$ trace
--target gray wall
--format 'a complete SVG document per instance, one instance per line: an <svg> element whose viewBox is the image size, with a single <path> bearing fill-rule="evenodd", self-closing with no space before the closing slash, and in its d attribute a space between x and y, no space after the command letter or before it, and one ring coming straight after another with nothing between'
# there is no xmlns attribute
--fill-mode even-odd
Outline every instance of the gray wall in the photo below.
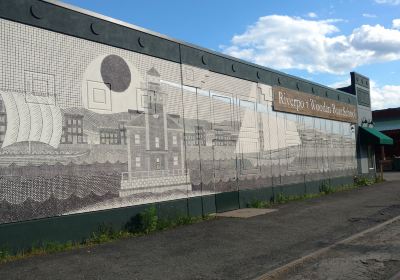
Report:
<svg viewBox="0 0 400 280"><path fill-rule="evenodd" d="M358 122L358 126L368 125L364 122L371 122L372 120L371 102L370 91L370 85L369 78L354 72L352 72L351 75L352 89L353 93L357 96ZM357 140L358 172L362 174L372 173L376 172L374 147L372 147L373 167L368 167L368 146L363 144L363 141L357 127Z"/></svg>
<svg viewBox="0 0 400 280"><path fill-rule="evenodd" d="M282 77L278 80L261 83L220 73L185 63L180 63L6 20L0 19L0 92L3 114L7 116L7 124L1 127L6 133L1 140L0 159L0 224L43 217L71 214L216 193L292 184L300 182L355 175L356 171L356 136L349 123L273 111L272 86L276 84L325 95L324 91L313 90L304 81L295 86L290 78ZM333 90L328 93L340 94L342 101L352 103L354 98Z"/></svg>

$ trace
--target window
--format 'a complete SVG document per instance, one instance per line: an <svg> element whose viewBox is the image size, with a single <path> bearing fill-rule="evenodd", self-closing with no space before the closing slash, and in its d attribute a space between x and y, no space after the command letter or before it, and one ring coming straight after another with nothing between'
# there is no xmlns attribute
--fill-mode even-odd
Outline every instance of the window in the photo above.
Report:
<svg viewBox="0 0 400 280"><path fill-rule="evenodd" d="M172 140L173 144L173 145L177 145L177 136L175 135L174 134L172 138L173 142Z"/></svg>
<svg viewBox="0 0 400 280"><path fill-rule="evenodd" d="M1 112L5 113L6 111L5 112L5 107L4 103L2 99L0 99L0 112Z"/></svg>
<svg viewBox="0 0 400 280"><path fill-rule="evenodd" d="M127 135L126 131L127 131L124 123L120 123L119 126L120 140L121 144L127 144L127 138L126 140Z"/></svg>
<svg viewBox="0 0 400 280"><path fill-rule="evenodd" d="M173 159L173 165L176 166L178 165L178 156L174 156Z"/></svg>
<svg viewBox="0 0 400 280"><path fill-rule="evenodd" d="M156 158L156 169L160 169L160 158Z"/></svg>
<svg viewBox="0 0 400 280"><path fill-rule="evenodd" d="M54 76L42 73L33 72L25 71L25 92L27 95L26 102L31 103L39 103L43 102L43 104L49 104L49 100L47 98L42 100L36 98L33 96L46 97L54 97ZM53 100L50 104L54 102ZM43 101L46 100L48 101Z"/></svg>
<svg viewBox="0 0 400 280"><path fill-rule="evenodd" d="M368 151L367 149L368 155L368 168L370 169L374 169L374 156L373 147L370 145L368 145Z"/></svg>
<svg viewBox="0 0 400 280"><path fill-rule="evenodd" d="M140 135L139 134L135 134L135 144L140 144Z"/></svg>
<svg viewBox="0 0 400 280"><path fill-rule="evenodd" d="M113 145L117 144L121 144L120 132L119 129L104 129L100 131L100 144Z"/></svg>
<svg viewBox="0 0 400 280"><path fill-rule="evenodd" d="M136 157L135 162L135 166L137 167L141 167L141 158L140 157Z"/></svg>
<svg viewBox="0 0 400 280"><path fill-rule="evenodd" d="M160 147L160 144L159 137L155 137L155 147L158 148Z"/></svg>
<svg viewBox="0 0 400 280"><path fill-rule="evenodd" d="M1 99L0 100L0 145L4 140L6 131L7 123L7 118L5 108L3 103Z"/></svg>
<svg viewBox="0 0 400 280"><path fill-rule="evenodd" d="M84 142L83 127L83 116L79 115L65 114L64 117L64 122L63 126L62 131L61 143L67 144L82 143L86 143Z"/></svg>

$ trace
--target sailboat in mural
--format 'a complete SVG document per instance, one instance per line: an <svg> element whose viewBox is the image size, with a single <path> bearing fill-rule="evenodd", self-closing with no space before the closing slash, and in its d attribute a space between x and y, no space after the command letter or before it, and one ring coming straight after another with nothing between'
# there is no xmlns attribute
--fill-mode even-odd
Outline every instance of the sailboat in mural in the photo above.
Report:
<svg viewBox="0 0 400 280"><path fill-rule="evenodd" d="M73 153L64 153L58 150L62 133L62 114L60 108L54 105L54 97L37 96L29 95L29 102L27 102L27 95L19 93L0 91L0 95L4 105L7 119L4 138L1 147L2 151L0 154L0 165L8 165L13 163L19 165L31 163L38 164L46 162L68 162L72 158L85 155L89 152ZM42 149L34 150L32 143L48 144L48 149ZM28 143L28 149L22 145ZM10 149L12 145L17 147ZM19 143L21 145L14 145Z"/></svg>
<svg viewBox="0 0 400 280"><path fill-rule="evenodd" d="M251 162L252 167L257 167L259 164L260 142L260 138L257 118L257 114L256 105L255 101L243 100L239 100L237 105L237 109L239 113L240 127L236 144L235 153L239 155L239 158L243 161L245 160ZM255 100L255 96L252 99L248 98L249 100Z"/></svg>

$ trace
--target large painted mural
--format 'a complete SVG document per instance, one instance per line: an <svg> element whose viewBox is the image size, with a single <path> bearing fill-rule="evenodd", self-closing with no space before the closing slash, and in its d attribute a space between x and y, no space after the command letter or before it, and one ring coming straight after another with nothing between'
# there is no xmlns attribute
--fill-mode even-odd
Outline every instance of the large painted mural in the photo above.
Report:
<svg viewBox="0 0 400 280"><path fill-rule="evenodd" d="M272 86L259 84L156 58L0 19L0 223L5 223L59 215L64 215L230 191L290 184L319 179L353 175L356 170L354 128L348 123L273 111Z"/></svg>

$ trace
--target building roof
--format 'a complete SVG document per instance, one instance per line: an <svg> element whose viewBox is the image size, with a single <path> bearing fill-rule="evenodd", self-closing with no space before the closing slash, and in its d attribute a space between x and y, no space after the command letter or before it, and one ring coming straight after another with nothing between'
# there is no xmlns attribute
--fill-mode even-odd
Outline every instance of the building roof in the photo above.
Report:
<svg viewBox="0 0 400 280"><path fill-rule="evenodd" d="M127 126L144 127L145 125L145 114L143 113L139 113L137 114L132 116L131 120L129 120L126 124Z"/></svg>
<svg viewBox="0 0 400 280"><path fill-rule="evenodd" d="M398 130L400 130L400 118L399 120L395 120L379 121L374 121L375 124L375 128L380 131Z"/></svg>
<svg viewBox="0 0 400 280"><path fill-rule="evenodd" d="M171 115L167 115L167 127L170 129L183 129L183 125L180 122L182 121L178 118L176 118L169 116Z"/></svg>
<svg viewBox="0 0 400 280"><path fill-rule="evenodd" d="M84 117L83 124L83 129L88 130L96 131L100 128L108 128L117 129L120 123L130 121L130 113L126 112L117 113L111 114L99 114L84 108L69 108L61 110L66 114L71 114L80 115Z"/></svg>
<svg viewBox="0 0 400 280"><path fill-rule="evenodd" d="M396 107L398 108L391 108L379 110L376 110L372 111L373 120L388 119L400 119L400 107Z"/></svg>
<svg viewBox="0 0 400 280"><path fill-rule="evenodd" d="M145 127L145 113L134 110L130 110L129 112L125 112L110 114L100 114L89 110L84 108L68 108L61 111L65 114L83 116L83 128L86 130L97 131L102 128L118 129L120 124L123 123L127 126ZM182 121L178 115L171 115L167 114L167 125L168 129L183 129Z"/></svg>
<svg viewBox="0 0 400 280"><path fill-rule="evenodd" d="M158 77L160 77L160 75L158 71L153 67L147 71L147 74L150 75Z"/></svg>
<svg viewBox="0 0 400 280"><path fill-rule="evenodd" d="M137 114L132 116L131 120L129 120L126 124L127 126L144 127L145 125L145 114L143 113L139 113ZM175 115L171 115L167 114L167 128L170 129L183 129L183 125L179 122L181 122L180 118Z"/></svg>
<svg viewBox="0 0 400 280"><path fill-rule="evenodd" d="M380 110L376 110L372 112L372 116L374 124L375 124L375 128L380 131L399 130L400 130L400 107L396 108L391 108Z"/></svg>

